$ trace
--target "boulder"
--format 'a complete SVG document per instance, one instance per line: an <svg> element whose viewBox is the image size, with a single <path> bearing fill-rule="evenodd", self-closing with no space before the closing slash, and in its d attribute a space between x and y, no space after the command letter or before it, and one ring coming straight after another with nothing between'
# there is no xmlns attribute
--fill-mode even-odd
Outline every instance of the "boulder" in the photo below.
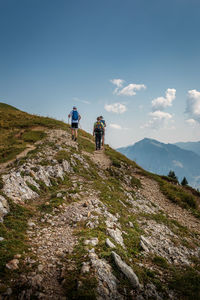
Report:
<svg viewBox="0 0 200 300"><path fill-rule="evenodd" d="M127 265L124 261L122 261L121 257L113 251L112 250L112 255L114 259L115 263L120 271L128 278L133 287L139 289L140 287L139 280L137 276L134 272L131 267Z"/></svg>

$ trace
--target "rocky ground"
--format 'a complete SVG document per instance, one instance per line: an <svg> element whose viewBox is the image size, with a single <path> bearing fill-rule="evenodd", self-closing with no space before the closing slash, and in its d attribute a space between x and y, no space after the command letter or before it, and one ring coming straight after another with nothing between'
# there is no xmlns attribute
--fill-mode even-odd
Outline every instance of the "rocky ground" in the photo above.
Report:
<svg viewBox="0 0 200 300"><path fill-rule="evenodd" d="M122 163L120 167L115 167L104 151L87 151L87 147L81 149L77 143L71 141L70 134L62 130L49 130L45 139L37 144L31 153L24 152L14 166L4 165L1 176L3 184L0 197L0 217L2 221L10 211L8 198L15 203L30 208L34 212L28 222L28 228L26 232L26 241L30 251L22 255L18 253L7 263L6 268L15 275L20 268L19 274L6 283L0 282L4 289L1 294L1 299L151 299L180 299L176 291L168 286L168 282L171 264L179 267L192 266L194 257L199 258L200 250L199 245L200 223L188 210L182 208L171 202L161 193L157 182L140 174L136 168ZM132 184L133 179L140 181L141 186ZM165 267L155 263L156 257ZM83 137L87 141L92 148L92 142ZM0 237L0 244L5 238Z"/></svg>

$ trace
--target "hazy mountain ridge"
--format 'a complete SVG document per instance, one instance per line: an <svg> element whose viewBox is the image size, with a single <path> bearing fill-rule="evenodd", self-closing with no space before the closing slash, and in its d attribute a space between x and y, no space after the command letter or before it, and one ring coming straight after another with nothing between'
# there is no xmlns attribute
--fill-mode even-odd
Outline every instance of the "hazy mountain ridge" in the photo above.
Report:
<svg viewBox="0 0 200 300"><path fill-rule="evenodd" d="M116 149L120 152L136 162L145 169L151 172L162 175L167 175L171 169L175 172L181 182L184 176L185 176L191 186L198 188L200 187L200 156L192 151L183 149L173 144L165 144L160 142L156 140L146 138L138 142L133 145Z"/></svg>
<svg viewBox="0 0 200 300"><path fill-rule="evenodd" d="M0 116L3 129L1 136L2 140L9 136L6 147L2 146L1 151L12 156L11 160L5 155L0 166L0 244L0 295L2 299L70 299L157 299L193 299L200 291L199 285L200 277L198 269L199 263L199 238L200 234L199 211L200 195L194 190L177 186L159 176L146 172L134 162L107 146L104 151L96 152L93 137L80 129L78 142L71 141L69 126L58 121L30 115L18 111L16 116L14 109L6 107L6 113ZM21 156L16 159L15 150L20 150ZM153 141L159 149L159 144ZM0 111L4 109L0 104Z"/></svg>
<svg viewBox="0 0 200 300"><path fill-rule="evenodd" d="M192 151L196 153L198 155L200 155L200 141L196 141L198 142L179 142L175 143L175 145L183 149Z"/></svg>

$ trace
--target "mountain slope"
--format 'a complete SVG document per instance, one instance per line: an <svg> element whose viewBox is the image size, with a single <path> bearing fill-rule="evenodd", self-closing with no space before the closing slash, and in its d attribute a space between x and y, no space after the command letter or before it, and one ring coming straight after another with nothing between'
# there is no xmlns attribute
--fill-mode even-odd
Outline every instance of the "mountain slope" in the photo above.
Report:
<svg viewBox="0 0 200 300"><path fill-rule="evenodd" d="M199 193L189 188L183 188L163 179L159 176L147 172L121 154L106 146L105 151L96 152L92 136L81 130L77 143L71 140L69 128L63 122L60 128L44 127L42 118L40 129L44 134L42 138L32 143L34 149L2 169L0 176L0 215L1 219L0 228L0 294L3 299L157 299L193 299L200 295L199 254L199 246L200 224L198 219L200 198ZM30 126L28 130L30 135L35 128Z"/></svg>
<svg viewBox="0 0 200 300"><path fill-rule="evenodd" d="M134 145L123 148L119 148L118 150L125 155L130 159L137 161L137 163L147 170L157 174L166 175L168 174L170 170L174 170L180 181L184 176L188 179L189 184L195 187L200 187L200 157L194 152L182 149L172 144L165 144L152 139L147 139L147 138L134 144Z"/></svg>
<svg viewBox="0 0 200 300"><path fill-rule="evenodd" d="M182 149L184 149L187 150L192 151L198 155L200 155L200 141L196 142L180 142L174 144Z"/></svg>

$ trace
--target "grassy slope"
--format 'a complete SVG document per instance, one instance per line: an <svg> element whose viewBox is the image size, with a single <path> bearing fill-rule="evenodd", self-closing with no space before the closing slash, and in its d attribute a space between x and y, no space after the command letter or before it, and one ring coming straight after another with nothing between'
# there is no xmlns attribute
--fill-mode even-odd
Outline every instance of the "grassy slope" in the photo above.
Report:
<svg viewBox="0 0 200 300"><path fill-rule="evenodd" d="M88 174L82 173L81 169L76 170L80 176L88 176L88 180L93 178L93 188L97 188L101 191L100 196L101 201L110 206L110 212L115 213L121 210L121 222L123 230L128 230L126 225L128 221L133 221L135 229L129 229L127 241L125 239L126 247L131 250L126 253L122 249L118 249L118 252L128 263L130 258L135 256L140 251L139 240L140 231L134 218L127 215L126 209L115 199L120 199L124 202L121 184L120 184L123 179L118 171L122 165L133 168L137 168L137 171L155 180L159 183L161 191L172 201L191 210L197 215L199 215L198 208L199 194L194 190L190 188L184 188L177 186L167 178L163 178L145 171L121 154L106 146L105 153L112 160L112 169L107 171L107 176L110 176L106 185L101 183L101 178L98 177L93 164ZM0 163L13 158L26 147L27 144L32 144L44 137L44 130L48 128L60 128L65 130L69 130L69 126L63 122L47 118L32 115L25 113L5 104L0 103L0 123L1 127L0 138ZM0 252L1 263L0 266L0 277L5 276L1 272L5 271L4 267L6 262L10 260L15 254L24 252L27 248L25 232L26 230L26 222L29 216L36 212L31 209L26 209L20 206L10 203L11 211L7 216L4 223L0 227L0 236L7 237ZM200 279L199 274L199 262L194 263L195 268L189 268L178 270L172 266L168 266L165 260L159 257L155 257L154 261L163 271L171 274L171 287L175 289L179 289L180 294L192 294L184 299L192 299L196 292L200 292L197 287ZM99 256L110 260L110 252L104 247L105 229L102 224L98 229L90 230L80 227L80 232L77 228L77 233L83 239L84 236L99 235L103 239L99 246ZM91 142L93 137L80 129L79 144L79 149L89 151L91 154L94 150L94 146ZM51 204L55 207L59 206L59 199L52 198L60 184L65 186L71 188L68 178L63 183L55 182L55 185L49 191L46 186L44 189L45 198L47 194L54 200ZM154 274L148 270L144 271L145 270L135 269L140 279L146 281L151 280L155 282ZM80 246L76 251L77 259L81 261L84 249ZM140 181L133 177L132 183L135 188L140 187ZM50 212L52 207L47 207L43 205L38 208L46 212ZM62 160L63 153L59 153L60 157L56 158ZM7 278L12 274L8 271L6 274ZM39 130L33 131L34 127L40 127ZM123 283L126 287L127 282ZM129 172L127 167L127 175Z"/></svg>

